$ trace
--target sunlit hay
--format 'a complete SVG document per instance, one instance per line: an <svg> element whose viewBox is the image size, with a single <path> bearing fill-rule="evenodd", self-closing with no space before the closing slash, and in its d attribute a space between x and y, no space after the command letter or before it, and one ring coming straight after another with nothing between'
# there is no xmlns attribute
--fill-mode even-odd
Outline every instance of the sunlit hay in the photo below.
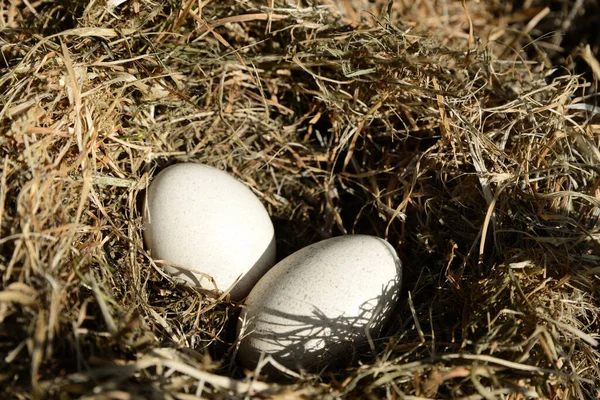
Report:
<svg viewBox="0 0 600 400"><path fill-rule="evenodd" d="M380 0L357 18L343 6L354 2L324 0L317 4L276 1L110 1L33 3L18 0L0 5L0 260L0 383L10 395L32 398L55 396L108 398L201 396L216 398L280 395L305 396L475 398L595 398L598 394L598 295L600 204L597 106L580 95L592 87L584 78L573 74L552 75L544 45L528 44L527 34L506 28L509 18L526 18L532 31L541 20L540 13L503 14L497 3L453 2L422 2L410 11L399 1L388 11ZM204 162L226 170L253 190L274 218L279 258L324 238L349 233L373 234L385 238L398 250L404 266L402 300L385 336L361 353L361 362L334 373L290 375L290 379L272 383L257 371L244 371L235 361L237 304L176 285L151 258L142 241L141 204L150 177L169 164L185 161Z"/></svg>

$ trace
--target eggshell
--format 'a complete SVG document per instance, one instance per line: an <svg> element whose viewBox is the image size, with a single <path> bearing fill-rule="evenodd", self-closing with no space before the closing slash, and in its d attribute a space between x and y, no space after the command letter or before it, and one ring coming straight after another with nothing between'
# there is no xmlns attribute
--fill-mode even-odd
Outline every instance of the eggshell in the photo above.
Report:
<svg viewBox="0 0 600 400"><path fill-rule="evenodd" d="M250 292L238 323L238 334L241 338L238 355L241 363L245 368L254 369L263 353L289 369L320 370L349 360L357 346L367 341L367 334L376 337L388 319L396 303L401 283L401 264L393 247L381 238L363 235L349 235L329 239L310 245L285 258L264 275Z"/></svg>
<svg viewBox="0 0 600 400"><path fill-rule="evenodd" d="M241 299L246 296L255 283L275 263L275 244L274 229L267 211L251 190L225 172L204 164L182 163L167 167L153 179L148 190L144 207L144 238L153 258L167 261L173 265L165 267L166 272L183 282L213 291L227 289L241 278L231 292L232 299ZM214 284L209 277L214 278Z"/></svg>

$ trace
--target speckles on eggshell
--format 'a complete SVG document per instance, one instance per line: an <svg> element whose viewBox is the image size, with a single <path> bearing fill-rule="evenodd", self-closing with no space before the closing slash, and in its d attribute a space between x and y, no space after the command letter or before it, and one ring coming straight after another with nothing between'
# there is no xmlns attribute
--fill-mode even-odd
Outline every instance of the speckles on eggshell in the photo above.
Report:
<svg viewBox="0 0 600 400"><path fill-rule="evenodd" d="M246 331L247 335L240 343L239 358L243 365L253 368L263 352L285 366L292 369L314 369L332 364L352 352L350 347L366 341L366 329L375 337L387 320L397 300L401 278L401 265L395 251L389 243L377 237L362 235L348 235L319 242L298 251L277 264L259 281L249 295L240 321L247 321L247 326L238 325L238 329Z"/></svg>
<svg viewBox="0 0 600 400"><path fill-rule="evenodd" d="M154 178L149 187L144 206L144 239L154 258L168 261L179 267L165 266L166 271L183 282L210 290L215 288L205 274L212 276L220 290L228 289L237 279L242 277L230 293L234 300L245 297L257 280L275 263L275 240L273 226L267 211L251 190L225 172L206 165L193 163L181 163L166 168Z"/></svg>

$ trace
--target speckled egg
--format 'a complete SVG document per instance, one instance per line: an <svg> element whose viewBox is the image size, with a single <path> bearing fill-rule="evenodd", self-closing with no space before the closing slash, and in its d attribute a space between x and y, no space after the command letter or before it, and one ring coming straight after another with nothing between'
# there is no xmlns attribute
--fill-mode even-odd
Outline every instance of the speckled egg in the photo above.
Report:
<svg viewBox="0 0 600 400"><path fill-rule="evenodd" d="M225 172L207 165L192 163L183 163L173 165L163 170L152 180L146 195L143 216L145 242L153 258L166 261L160 263L171 276L185 283L215 292L226 290L235 284L230 293L234 300L243 299L257 281L275 262L275 241L273 225L265 208L249 188Z"/></svg>
<svg viewBox="0 0 600 400"><path fill-rule="evenodd" d="M375 338L381 331L397 302L401 281L401 263L393 247L381 238L364 235L348 235L329 239L310 245L289 256L277 264L259 280L248 296L238 323L238 334L240 338L238 357L244 367L254 370L261 356L269 356L289 370L319 370L350 361L357 347L367 341L369 336Z"/></svg>

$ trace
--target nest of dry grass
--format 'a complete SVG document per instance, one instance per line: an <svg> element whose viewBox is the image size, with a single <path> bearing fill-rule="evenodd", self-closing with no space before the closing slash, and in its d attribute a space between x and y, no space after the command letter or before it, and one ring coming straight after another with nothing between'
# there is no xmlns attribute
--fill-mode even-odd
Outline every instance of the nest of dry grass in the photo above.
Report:
<svg viewBox="0 0 600 400"><path fill-rule="evenodd" d="M503 2L418 2L354 1L289 2L277 0L169 1L157 0L32 2L18 0L0 3L0 339L0 384L8 397L23 398L171 399L264 397L287 398L592 398L599 395L598 361L600 245L600 128L596 114L594 78L600 76L592 47L580 46L567 55L557 43L543 40L542 24L558 20L565 9L529 1L527 8L509 7ZM279 258L323 238L353 232L384 236L398 251L405 267L402 300L385 335L359 363L337 373L307 374L282 382L270 382L255 371L243 371L232 359L237 304L215 300L179 286L162 275L143 246L139 199L155 170L179 161L203 162L225 169L252 187L268 209L275 223ZM591 82L573 72L565 60L578 60L587 66ZM578 2L574 20L588 3Z"/></svg>

